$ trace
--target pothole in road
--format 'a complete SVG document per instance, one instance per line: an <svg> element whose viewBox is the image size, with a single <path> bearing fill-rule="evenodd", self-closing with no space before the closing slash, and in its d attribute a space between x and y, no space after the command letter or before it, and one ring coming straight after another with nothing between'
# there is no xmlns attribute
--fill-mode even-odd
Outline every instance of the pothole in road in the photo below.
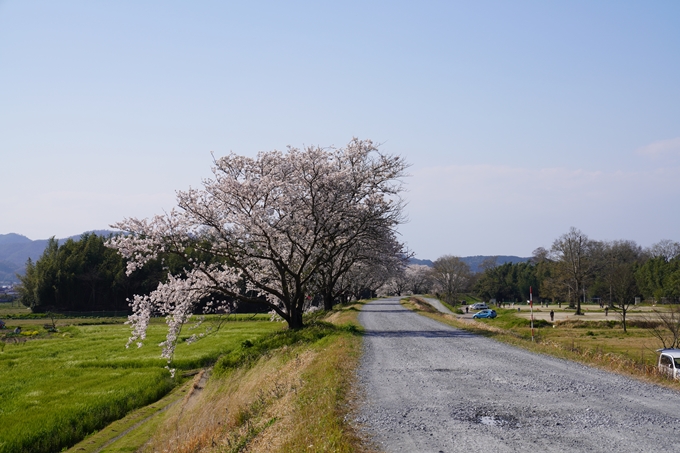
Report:
<svg viewBox="0 0 680 453"><path fill-rule="evenodd" d="M504 422L504 420L498 418L493 416L483 416L479 417L478 422L484 425L493 426L502 426Z"/></svg>
<svg viewBox="0 0 680 453"><path fill-rule="evenodd" d="M477 406L463 404L453 408L450 413L452 418L458 420L479 426L488 427L494 427L502 429L513 429L520 428L523 420L527 419L527 414L517 413L511 408L506 408L485 406L481 407Z"/></svg>
<svg viewBox="0 0 680 453"><path fill-rule="evenodd" d="M475 417L470 421L483 425L488 426L492 426L504 428L518 428L517 420L513 417L508 415L504 415L484 413L477 413Z"/></svg>

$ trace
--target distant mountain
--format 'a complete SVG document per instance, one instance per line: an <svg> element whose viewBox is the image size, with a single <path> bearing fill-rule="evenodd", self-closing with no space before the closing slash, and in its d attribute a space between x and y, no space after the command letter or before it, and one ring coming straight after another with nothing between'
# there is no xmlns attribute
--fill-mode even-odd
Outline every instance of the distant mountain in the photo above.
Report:
<svg viewBox="0 0 680 453"><path fill-rule="evenodd" d="M494 258L494 256L486 256L479 255L475 256L461 257L459 258L468 265L473 273L482 271L481 266L484 261L491 258ZM495 256L497 265L501 265L509 262L514 264L528 261L530 258L526 257L510 256ZM425 259L410 258L408 263L413 264L426 265L431 267L433 265L433 261Z"/></svg>
<svg viewBox="0 0 680 453"><path fill-rule="evenodd" d="M415 258L410 258L409 260L409 264L424 265L431 267L433 266L433 261L429 260L423 260Z"/></svg>
<svg viewBox="0 0 680 453"><path fill-rule="evenodd" d="M485 260L490 258L494 258L494 256L470 256L468 257L463 257L462 260L467 263L470 267L471 271L476 273L482 271L481 266ZM527 257L526 258L515 256L496 256L496 260L495 264L498 266L503 264L510 263L515 264L528 261L531 258Z"/></svg>
<svg viewBox="0 0 680 453"><path fill-rule="evenodd" d="M25 236L14 233L0 234L0 285L10 284L20 282L15 274L23 274L25 271L25 265L28 259L35 261L41 256L47 245L49 239L32 240ZM108 230L93 230L85 233L94 233L100 236L107 236L115 232ZM82 235L76 235L69 238L58 239L61 244L68 239L78 240Z"/></svg>
<svg viewBox="0 0 680 453"><path fill-rule="evenodd" d="M30 239L25 236L14 233L4 234L5 235L0 234L0 245L11 244L23 244L27 243L32 242Z"/></svg>

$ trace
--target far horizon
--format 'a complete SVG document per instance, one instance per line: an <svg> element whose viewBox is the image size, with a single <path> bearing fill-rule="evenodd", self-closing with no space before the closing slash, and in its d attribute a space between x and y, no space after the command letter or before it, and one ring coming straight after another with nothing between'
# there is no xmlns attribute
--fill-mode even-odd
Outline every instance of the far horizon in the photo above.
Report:
<svg viewBox="0 0 680 453"><path fill-rule="evenodd" d="M47 238L33 239L23 234L14 232L6 233L0 233L0 239L7 236L12 235L20 236L29 240L32 242L43 241L47 241L53 237L58 240L65 240L71 238L76 238L87 233L96 233L107 232L115 233L117 230L99 229L92 230L87 230L77 234L61 237L51 236ZM497 254L485 255L481 254L469 255L457 255L450 253L444 253L434 258L429 257L427 258L419 258L413 257L421 261L435 261L439 256L450 255L458 256L462 258L483 257L490 257L494 256L505 257L528 258L532 257L529 255L525 256L512 254Z"/></svg>
<svg viewBox="0 0 680 453"><path fill-rule="evenodd" d="M549 249L552 244L552 241L550 244L538 245L532 249L531 253L524 254L516 253L496 253L458 254L451 252L443 252L434 257L430 256L426 257L422 257L422 255L416 254L412 257L422 261L434 261L441 256L450 255L457 256L462 258L483 257L494 257L492 256L505 257L531 258L534 252L537 248L542 247ZM0 239L9 235L16 235L27 239L31 241L46 241L53 237L58 240L65 240L71 238L77 238L86 233L114 233L118 230L104 229L91 229L79 233L61 237L54 235L46 238L32 239L28 236L23 234L14 232L6 233L0 233ZM612 240L631 240L635 242L643 248L649 248L653 245L663 240L668 240L676 241L676 238L660 238L650 244L642 244L634 239L626 238L615 238ZM590 236L590 239L597 240L603 240L603 239Z"/></svg>

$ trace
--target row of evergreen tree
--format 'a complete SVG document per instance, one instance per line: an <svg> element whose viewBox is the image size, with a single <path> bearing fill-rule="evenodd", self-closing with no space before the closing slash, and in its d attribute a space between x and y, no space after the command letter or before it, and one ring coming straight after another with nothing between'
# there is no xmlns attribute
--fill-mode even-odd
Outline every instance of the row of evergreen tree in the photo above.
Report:
<svg viewBox="0 0 680 453"><path fill-rule="evenodd" d="M142 270L130 276L125 275L125 262L115 249L110 248L105 245L106 238L89 233L81 236L79 240L68 239L61 246L57 240L51 237L42 255L34 264L29 258L24 276L19 276L21 283L18 289L20 301L35 312L56 311L125 311L129 309L127 299L134 295L147 293L155 288L165 272L160 262L151 262Z"/></svg>

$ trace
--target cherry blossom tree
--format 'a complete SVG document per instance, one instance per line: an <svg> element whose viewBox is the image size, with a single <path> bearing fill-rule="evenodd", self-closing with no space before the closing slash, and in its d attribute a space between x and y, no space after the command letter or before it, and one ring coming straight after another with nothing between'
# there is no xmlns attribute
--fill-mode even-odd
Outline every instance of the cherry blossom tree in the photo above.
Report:
<svg viewBox="0 0 680 453"><path fill-rule="evenodd" d="M409 291L415 294L421 294L428 293L432 286L432 270L429 266L425 265L412 264L407 267L406 272L407 281L409 282Z"/></svg>
<svg viewBox="0 0 680 453"><path fill-rule="evenodd" d="M339 285L344 288L348 298L369 298L376 297L380 288L384 286L393 276L402 271L404 265L405 257L398 255L385 255L383 256L375 256L375 259L357 262L339 281Z"/></svg>
<svg viewBox="0 0 680 453"><path fill-rule="evenodd" d="M427 265L413 264L409 264L402 268L381 288L381 292L387 294L401 296L405 294L423 294L428 293L433 285L433 269Z"/></svg>
<svg viewBox="0 0 680 453"><path fill-rule="evenodd" d="M340 300L344 301L352 295L356 297L364 288L370 292L374 290L376 284L381 287L383 281L399 273L406 264L407 258L403 245L398 241L393 230L384 226L376 226L364 232L354 243L343 243L326 263L319 268L318 292L323 298L324 309L328 310L332 309L335 302Z"/></svg>
<svg viewBox="0 0 680 453"><path fill-rule="evenodd" d="M198 302L207 300L206 309L227 311L233 308L225 303L252 302L266 305L295 329L303 326L303 305L314 291L325 290L332 293L337 281L359 262L366 266L371 262L366 256L384 254L392 258L402 252L403 246L396 239L395 227L403 222L402 181L407 165L401 157L382 153L370 140L353 139L346 147L325 149L319 147L289 148L285 151L260 152L254 159L233 154L214 160L213 177L204 181L203 188L177 192L178 208L149 220L127 219L112 226L126 233L113 238L109 244L127 259L127 273L131 274L152 259L170 254L178 256L186 263L183 272L171 275L148 296L137 296L130 302L134 312L129 318L133 331L130 342L142 342L150 317L154 312L165 316L170 330L164 345L164 357L171 358L181 327L193 314ZM322 285L324 272L332 276ZM336 264L337 270L327 271Z"/></svg>

